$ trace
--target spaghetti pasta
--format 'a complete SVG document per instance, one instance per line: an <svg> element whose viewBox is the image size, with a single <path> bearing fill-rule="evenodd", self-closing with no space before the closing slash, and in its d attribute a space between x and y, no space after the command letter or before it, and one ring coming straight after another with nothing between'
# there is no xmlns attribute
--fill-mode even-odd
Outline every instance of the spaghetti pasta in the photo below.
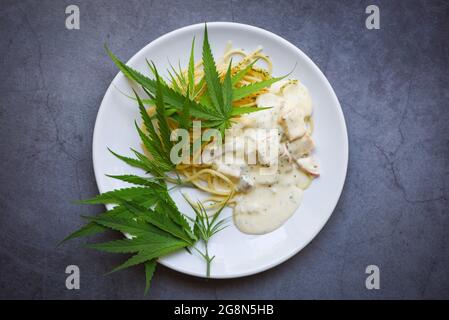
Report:
<svg viewBox="0 0 449 320"><path fill-rule="evenodd" d="M237 181L223 174L206 164L199 164L189 160L189 164L181 163L176 166L176 171L184 177L183 182L191 184L197 188L211 195L211 196L203 200L207 209L221 207L225 202L231 205L234 201L233 198L237 191ZM217 64L217 70L221 78L223 78L227 70L229 64L232 60L231 75L235 75L240 71L252 64L251 68L248 71L234 86L239 87L271 78L272 67L272 63L269 57L262 53L261 46L252 52L248 53L241 49L232 48L231 42L228 44L223 55ZM206 90L206 85L203 80L204 74L202 67L202 60L195 64L194 81L197 88L194 99L200 101ZM258 92L242 99L233 102L233 107L244 107L255 106L257 96L267 91L263 89ZM172 78L180 89L184 89L185 95L188 89L176 78ZM153 105L146 110L151 117L155 112ZM261 67L254 65L260 61L264 62L267 66ZM205 145L203 145L199 153L192 156L190 160L200 155ZM170 122L172 129L176 128L176 123ZM187 76L187 70L181 70L182 74ZM149 152L145 150L146 156L151 157Z"/></svg>

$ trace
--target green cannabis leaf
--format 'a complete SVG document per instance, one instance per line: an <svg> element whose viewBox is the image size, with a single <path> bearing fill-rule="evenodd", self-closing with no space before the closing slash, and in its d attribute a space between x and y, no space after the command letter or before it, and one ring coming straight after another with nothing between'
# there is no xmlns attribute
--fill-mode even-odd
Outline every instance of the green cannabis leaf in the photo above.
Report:
<svg viewBox="0 0 449 320"><path fill-rule="evenodd" d="M232 62L231 60L224 75L219 75L208 38L207 26L205 24L202 52L204 76L195 83L195 37L192 41L187 70L183 71L180 65L176 68L172 66L168 73L167 81L162 78L153 62L146 60L149 69L153 78L148 77L128 66L117 58L105 45L105 49L110 58L126 77L140 85L148 97L142 100L134 90L134 99L137 103L143 124L142 128L135 122L136 129L142 143L150 157L131 148L134 158L120 155L109 149L114 156L131 166L139 168L152 175L145 177L130 174L120 175L109 175L109 177L132 184L132 187L106 192L90 199L78 201L82 204L113 204L113 208L94 217L83 217L88 221L85 225L62 240L60 244L68 240L95 235L109 230L125 234L126 238L100 243L89 243L87 247L106 252L128 254L133 254L125 262L112 270L113 272L143 263L145 274L145 294L148 292L156 266L157 259L184 248L190 253L189 247L198 252L206 262L206 276L210 275L211 264L215 256L211 256L208 249L209 240L217 233L226 227L225 220L218 218L226 203L210 216L201 202L194 203L184 196L196 214L195 218L190 218L179 211L169 193L166 182L183 183L176 171L176 165L170 161L170 152L173 145L169 123L174 120L180 128L191 129L193 120L200 120L203 128L217 128L222 132L232 124L232 118L248 113L259 111L266 108L248 106L234 107L233 103L258 92L283 78L273 78L244 86L238 86L239 81L252 69L256 60L232 76ZM144 107L149 104L155 106L155 114L150 116ZM196 246L199 241L203 244L204 250ZM177 174L174 178L171 173Z"/></svg>
<svg viewBox="0 0 449 320"><path fill-rule="evenodd" d="M150 288L150 286L151 280L154 274L156 267L157 264L155 259L154 259L144 263L146 279L146 284L144 292L144 294L147 294Z"/></svg>
<svg viewBox="0 0 449 320"><path fill-rule="evenodd" d="M106 46L106 51L110 57L123 73L128 78L135 81L154 95L157 90L157 81L153 79L148 78L132 68L127 66L111 53L111 52ZM182 111L185 100L185 96L161 82L161 90L166 103L175 109L179 112ZM216 113L211 109L192 100L190 106L190 113L192 117L202 120L220 120L220 115ZM149 102L154 105L154 100L150 98Z"/></svg>
<svg viewBox="0 0 449 320"><path fill-rule="evenodd" d="M203 205L198 201L199 210L189 201L197 215L195 219L188 218L179 211L171 198L165 185L147 178L134 175L111 176L111 177L141 186L115 190L81 202L86 204L105 203L110 203L118 205L111 210L94 217L84 217L89 223L68 237L64 241L80 237L88 236L108 230L117 231L128 236L127 238L99 243L86 244L86 247L110 253L130 253L135 254L122 264L112 269L109 273L115 272L139 264L144 264L146 277L145 294L148 291L151 279L155 269L156 259L184 248L193 247L205 259L207 267L206 276L210 276L210 266L214 256L210 257L207 246L208 242L212 236L224 228L224 220L217 221L218 216L224 207L224 205L210 218ZM204 241L206 248L204 253L194 245L199 240ZM193 229L187 221L187 218L193 222Z"/></svg>
<svg viewBox="0 0 449 320"><path fill-rule="evenodd" d="M265 88L270 86L274 83L279 81L285 78L287 76L281 76L283 77L278 77L250 84L245 86L239 87L234 89L234 95L233 97L234 101L241 99L247 96L257 92Z"/></svg>
<svg viewBox="0 0 449 320"><path fill-rule="evenodd" d="M195 219L189 218L194 224L194 233L197 238L203 242L204 246L204 252L195 247L193 248L199 252L201 256L205 259L206 263L206 276L209 277L210 273L211 263L215 256L209 256L208 246L209 240L217 233L227 227L226 223L226 219L218 219L222 211L228 202L226 200L220 207L213 215L209 215L209 214L201 201L197 201L195 205L185 194L183 194L184 199L186 200L194 211L196 215Z"/></svg>
<svg viewBox="0 0 449 320"><path fill-rule="evenodd" d="M202 59L204 71L204 76L196 85L194 73L194 38L192 42L187 72L183 71L180 65L176 68L172 66L168 72L170 80L170 86L159 77L156 65L147 61L149 68L155 79L147 77L122 62L105 46L105 50L111 59L126 77L136 82L143 87L150 98L139 101L145 104L157 105L155 98L156 92L159 90L164 100L166 110L170 110L170 115L166 114L180 124L184 128L190 128L191 120L200 120L204 128L210 127L217 128L223 133L225 129L230 127L232 123L232 118L247 113L260 111L266 108L250 107L232 107L234 102L256 93L285 77L278 77L239 87L235 86L254 65L257 60L252 62L239 72L232 76L231 71L232 60L222 81L220 75L217 70L208 37L207 25L205 25L202 53ZM203 87L207 89L199 96Z"/></svg>
<svg viewBox="0 0 449 320"><path fill-rule="evenodd" d="M122 264L112 270L113 272L143 263L145 267L147 285L145 291L147 293L155 264L155 259L184 248L193 246L198 239L194 234L184 215L178 211L171 198L165 185L160 182L155 182L143 177L131 175L112 176L124 181L137 184L142 186L111 191L82 202L87 204L98 203L109 203L118 205L111 210L94 217L84 217L89 223L68 237L63 241L79 237L88 236L108 230L118 231L123 234L128 234L129 238L100 243L88 244L87 247L107 252L118 253L131 253L135 254Z"/></svg>

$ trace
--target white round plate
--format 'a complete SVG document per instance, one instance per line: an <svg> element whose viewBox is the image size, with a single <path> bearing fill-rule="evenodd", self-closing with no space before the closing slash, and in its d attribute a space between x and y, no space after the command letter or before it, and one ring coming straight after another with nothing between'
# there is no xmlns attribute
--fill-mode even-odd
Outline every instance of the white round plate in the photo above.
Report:
<svg viewBox="0 0 449 320"><path fill-rule="evenodd" d="M298 48L284 39L268 31L248 25L224 22L208 23L209 39L216 59L222 55L226 44L230 39L235 47L250 51L261 45L265 53L273 60L273 74L277 76L286 74L296 67L290 77L302 81L310 92L314 109L314 119L315 129L313 134L317 147L315 156L321 167L321 174L304 193L303 201L296 213L279 229L264 235L247 235L238 231L230 218L229 227L218 233L210 243L210 252L216 256L212 263L211 278L233 278L254 274L276 266L296 254L314 238L326 223L335 208L343 187L346 175L348 159L348 140L344 117L338 100L329 82L316 65ZM131 94L131 84L121 72L113 80L103 99L97 116L93 139L93 161L96 179L100 193L129 186L125 183L105 176L129 173L144 174L141 170L128 166L108 152L107 147L122 155L131 155L130 147L140 149L139 138L134 125L135 120L140 121L137 104L119 91ZM173 31L153 41L134 55L127 64L145 74L150 74L145 59L154 61L158 69L164 76L170 61L176 65L180 60L182 67L187 65L192 38L196 37L195 56L197 61L201 56L204 24L197 24ZM205 277L205 263L199 255L182 250L174 254L161 258L160 263L179 272L201 277ZM192 214L191 210L177 189L171 193L181 212ZM194 199L198 190L184 189ZM223 217L231 215L231 209L227 208L223 213Z"/></svg>

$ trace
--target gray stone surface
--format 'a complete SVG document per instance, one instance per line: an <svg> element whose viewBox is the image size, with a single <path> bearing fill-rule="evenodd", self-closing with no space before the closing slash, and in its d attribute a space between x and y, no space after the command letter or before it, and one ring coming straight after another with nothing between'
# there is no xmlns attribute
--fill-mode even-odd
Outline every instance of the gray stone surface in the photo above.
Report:
<svg viewBox="0 0 449 320"><path fill-rule="evenodd" d="M81 224L80 214L100 213L101 207L79 207L69 201L94 195L97 191L91 162L91 145L95 116L105 91L117 71L105 55L102 43L107 42L121 58L126 59L155 38L179 27L205 21L235 21L262 27L280 35L298 46L315 61L329 79L339 97L347 122L350 144L349 172L342 197L331 219L319 235L303 251L280 266L260 274L236 280L205 280L183 275L162 267L158 268L149 298L155 299L290 298L449 298L448 184L449 180L449 3L445 1L375 1L381 9L381 30L368 31L365 27L365 8L370 1L45 1L2 1L0 5L0 128L1 132L0 209L0 297L46 299L142 298L144 275L139 267L107 276L102 275L122 258L81 248L82 241L75 241L56 249L56 243ZM69 263L80 266L82 274L80 291L65 290L65 268ZM65 29L65 6L77 3L81 11L81 29L73 31ZM381 290L365 290L365 266L375 264L381 268Z"/></svg>

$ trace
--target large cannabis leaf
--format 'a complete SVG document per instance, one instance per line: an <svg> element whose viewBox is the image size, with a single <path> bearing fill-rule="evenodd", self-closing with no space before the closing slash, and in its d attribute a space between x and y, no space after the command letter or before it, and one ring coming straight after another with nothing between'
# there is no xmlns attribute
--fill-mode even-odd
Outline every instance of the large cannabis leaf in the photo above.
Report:
<svg viewBox="0 0 449 320"><path fill-rule="evenodd" d="M136 92L134 98L137 102L143 123L142 129L136 122L136 130L145 148L151 157L131 148L135 158L120 155L109 149L111 153L129 165L140 168L151 174L151 178L134 175L117 175L109 177L136 185L133 187L114 190L80 202L84 204L111 204L116 205L112 209L94 217L84 217L88 223L62 241L93 235L109 230L127 234L125 238L108 242L87 244L88 247L107 252L133 254L123 263L110 272L118 271L139 264L143 264L146 277L145 294L149 289L151 280L156 267L156 259L184 248L194 248L206 261L206 275L210 275L210 266L213 259L209 254L207 245L211 237L225 227L225 221L217 219L226 202L210 217L201 202L195 204L186 198L196 214L196 219L189 218L179 211L169 194L165 180L170 180L168 173L176 170L170 159L170 153L173 143L170 139L171 131L168 121L176 121L181 128L191 129L193 120L202 120L202 127L213 127L223 131L231 125L232 118L247 113L263 110L265 108L249 107L235 107L232 103L257 92L283 78L274 78L244 86L236 86L253 66L255 61L234 75L231 74L232 60L229 64L225 76L221 77L217 70L208 37L207 26L205 26L202 55L204 76L199 82L195 84L194 43L193 38L187 72L173 68L169 74L171 82L170 86L160 77L155 65L147 61L150 70L154 78L147 77L123 63L106 47L106 52L126 77L138 83L148 95L148 99L141 99ZM155 115L150 117L145 108L145 104L155 105ZM196 241L202 241L206 247L204 252L195 247Z"/></svg>
<svg viewBox="0 0 449 320"><path fill-rule="evenodd" d="M232 118L243 114L260 111L266 108L256 107L234 107L233 102L244 98L259 91L286 77L273 78L237 88L235 84L242 79L253 66L256 60L232 77L231 72L231 61L222 82L217 70L216 65L211 49L208 36L207 26L205 24L202 54L202 59L204 71L204 76L199 82L195 84L194 69L194 38L191 46L187 75L183 72L180 66L177 71L173 66L168 72L171 82L171 86L161 79L158 80L158 73L154 64L148 62L149 68L155 79L151 79L123 63L105 46L106 51L112 60L126 77L136 82L143 87L151 98L142 100L144 104L156 104L154 97L159 86L168 110L170 108L170 116L183 126L190 123L185 121L187 110L190 118L202 121L202 128L213 127L222 131L230 126ZM197 99L202 86L205 85L207 90ZM178 115L185 114L182 121Z"/></svg>

